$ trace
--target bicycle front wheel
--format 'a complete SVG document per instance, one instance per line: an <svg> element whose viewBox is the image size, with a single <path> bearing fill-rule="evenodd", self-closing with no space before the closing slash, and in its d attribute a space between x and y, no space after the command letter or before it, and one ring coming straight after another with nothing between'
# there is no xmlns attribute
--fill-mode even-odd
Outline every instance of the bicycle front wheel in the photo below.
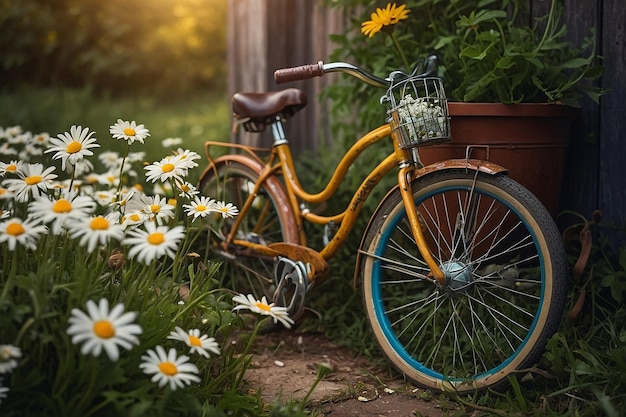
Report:
<svg viewBox="0 0 626 417"><path fill-rule="evenodd" d="M535 363L544 351L547 340L557 329L563 312L567 285L567 265L562 241L557 228L547 210L528 190L506 176L491 176L474 172L449 171L431 174L414 182L412 190L423 230L433 256L447 276L445 284L433 280L412 236L399 190L389 194L374 216L364 241L361 267L364 301L370 323L378 343L393 366L416 384L438 391L456 391L461 393L489 387L497 389L507 385L509 376Z"/></svg>
<svg viewBox="0 0 626 417"><path fill-rule="evenodd" d="M235 219L220 219L216 226L212 228L208 244L213 255L217 254L224 263L221 269L221 275L225 278L222 284L240 293L252 294L258 299L265 295L271 303L276 287L274 272L275 258L261 255L246 247L234 245L224 247L225 238L231 233ZM236 239L267 245L276 242L284 242L299 243L295 217L280 181L275 177L269 177L261 186L249 210L239 214L243 217L235 234ZM237 160L227 157L218 158L214 166L206 170L201 177L199 188L202 194L214 199L232 203L241 209L253 191L259 177L258 172L263 168L248 158L237 156Z"/></svg>

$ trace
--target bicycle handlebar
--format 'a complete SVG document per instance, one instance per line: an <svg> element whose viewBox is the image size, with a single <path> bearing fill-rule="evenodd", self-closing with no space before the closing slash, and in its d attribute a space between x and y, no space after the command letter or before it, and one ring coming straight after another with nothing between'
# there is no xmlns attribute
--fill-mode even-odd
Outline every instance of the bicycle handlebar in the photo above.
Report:
<svg viewBox="0 0 626 417"><path fill-rule="evenodd" d="M340 72L347 73L373 86L387 88L390 82L389 80L380 78L368 73L357 66L343 62L336 62L325 64L321 61L316 64L311 64L287 68L279 69L274 72L274 80L279 84L293 81L304 80L323 75L327 73L336 72Z"/></svg>
<svg viewBox="0 0 626 417"><path fill-rule="evenodd" d="M399 71L392 72L389 77L384 79L371 74L356 66L345 62L335 62L324 64L321 60L316 64L311 64L287 68L279 69L274 72L274 78L277 84L307 79L333 72L339 72L346 73L353 76L366 83L375 87L388 88L394 79L402 79L409 76ZM431 55L425 62L425 67L424 72L418 75L416 73L420 67L419 64L414 70L412 76L423 77L431 76L436 72L437 64L437 56Z"/></svg>
<svg viewBox="0 0 626 417"><path fill-rule="evenodd" d="M324 74L323 63L324 62L320 61L316 64L311 64L287 68L279 69L274 72L274 79L279 84L294 81L309 79L317 76L321 76Z"/></svg>

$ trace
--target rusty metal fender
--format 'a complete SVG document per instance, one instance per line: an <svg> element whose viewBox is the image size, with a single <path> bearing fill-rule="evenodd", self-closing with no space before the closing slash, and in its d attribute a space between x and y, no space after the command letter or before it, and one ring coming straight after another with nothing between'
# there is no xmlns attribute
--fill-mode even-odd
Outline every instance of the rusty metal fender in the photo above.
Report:
<svg viewBox="0 0 626 417"><path fill-rule="evenodd" d="M494 175L507 172L507 169L497 164L488 161L476 159L450 159L443 161L437 162L421 168L414 171L412 182L424 176L440 171L464 169L470 171L479 171L490 175ZM397 186L390 190L381 201L371 217L363 234L357 253L354 276L354 288L358 288L361 259L365 239L371 226L371 221L376 215L380 208L392 192L396 190Z"/></svg>

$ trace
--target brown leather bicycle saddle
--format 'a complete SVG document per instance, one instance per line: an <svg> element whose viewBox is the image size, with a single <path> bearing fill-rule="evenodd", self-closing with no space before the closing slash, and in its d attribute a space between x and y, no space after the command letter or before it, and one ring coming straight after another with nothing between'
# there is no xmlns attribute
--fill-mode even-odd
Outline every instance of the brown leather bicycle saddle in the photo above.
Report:
<svg viewBox="0 0 626 417"><path fill-rule="evenodd" d="M291 117L298 111L306 106L307 102L306 94L301 90L294 88L289 88L284 90L258 93L244 92L236 93L232 98L232 107L235 117L239 119L260 119L259 121L279 115L286 117Z"/></svg>

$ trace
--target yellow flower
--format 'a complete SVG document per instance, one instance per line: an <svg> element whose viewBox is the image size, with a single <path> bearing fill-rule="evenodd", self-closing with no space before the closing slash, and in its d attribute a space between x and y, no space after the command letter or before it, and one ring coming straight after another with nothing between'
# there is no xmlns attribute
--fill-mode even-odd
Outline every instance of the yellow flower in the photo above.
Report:
<svg viewBox="0 0 626 417"><path fill-rule="evenodd" d="M406 9L406 5L396 6L396 3L388 3L385 9L377 8L376 12L371 15L372 20L364 22L362 24L361 30L364 35L371 37L386 26L391 26L397 24L399 21L407 19L410 10Z"/></svg>

